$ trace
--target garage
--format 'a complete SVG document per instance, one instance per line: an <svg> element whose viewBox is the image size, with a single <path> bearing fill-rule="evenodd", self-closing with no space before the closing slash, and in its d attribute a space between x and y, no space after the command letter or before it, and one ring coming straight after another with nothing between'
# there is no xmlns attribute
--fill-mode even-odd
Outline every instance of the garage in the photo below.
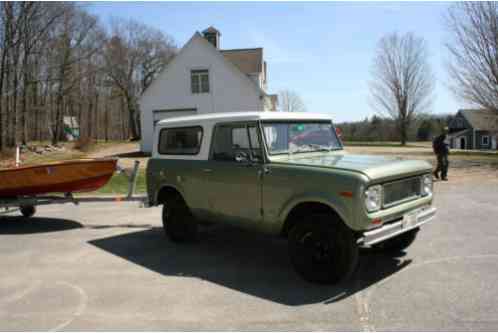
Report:
<svg viewBox="0 0 498 333"><path fill-rule="evenodd" d="M166 109L154 110L153 113L153 119L154 125L155 127L156 123L164 119L168 118L179 117L198 114L197 113L197 109L195 108L186 108L182 109Z"/></svg>

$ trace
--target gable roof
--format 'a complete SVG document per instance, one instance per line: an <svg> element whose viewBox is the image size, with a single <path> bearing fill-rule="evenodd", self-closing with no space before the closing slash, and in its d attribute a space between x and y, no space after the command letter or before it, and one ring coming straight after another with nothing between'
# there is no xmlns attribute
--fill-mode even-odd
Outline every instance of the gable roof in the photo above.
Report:
<svg viewBox="0 0 498 333"><path fill-rule="evenodd" d="M142 92L138 99L138 104L145 97L152 86L157 83L160 76L178 59L187 47L190 44L197 40L210 49L215 52L218 56L223 58L225 63L235 69L235 71L239 73L240 77L247 82L262 96L268 96L265 90L264 90L253 80L236 65L223 56L219 49L216 48L209 42L198 32L196 31L186 44L182 47L178 53L174 56L172 58L157 75L153 80L149 86Z"/></svg>
<svg viewBox="0 0 498 333"><path fill-rule="evenodd" d="M263 48L251 48L249 49L240 49L220 50L221 54L229 61L233 63L240 71L246 74L259 73L263 71Z"/></svg>
<svg viewBox="0 0 498 333"><path fill-rule="evenodd" d="M476 130L491 131L498 131L498 113L491 110L481 109L463 109L458 111L468 122L472 127L472 128Z"/></svg>

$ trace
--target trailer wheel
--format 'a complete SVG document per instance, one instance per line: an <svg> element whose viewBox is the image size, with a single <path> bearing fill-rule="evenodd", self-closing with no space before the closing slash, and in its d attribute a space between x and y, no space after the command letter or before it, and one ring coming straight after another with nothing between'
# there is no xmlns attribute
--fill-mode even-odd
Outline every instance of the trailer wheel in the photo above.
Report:
<svg viewBox="0 0 498 333"><path fill-rule="evenodd" d="M25 218L29 218L33 216L36 212L36 207L34 206L21 206L20 209L21 213Z"/></svg>
<svg viewBox="0 0 498 333"><path fill-rule="evenodd" d="M196 240L198 233L198 224L182 197L178 195L174 195L167 199L163 206L162 219L164 231L167 236L174 242L186 242Z"/></svg>

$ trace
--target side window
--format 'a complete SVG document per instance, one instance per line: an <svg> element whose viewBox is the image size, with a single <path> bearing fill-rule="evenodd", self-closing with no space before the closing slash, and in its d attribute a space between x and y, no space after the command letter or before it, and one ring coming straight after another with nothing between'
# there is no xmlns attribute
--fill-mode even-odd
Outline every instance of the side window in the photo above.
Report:
<svg viewBox="0 0 498 333"><path fill-rule="evenodd" d="M201 127L187 127L185 128L174 128L162 129L160 133L158 152L165 155L194 155L198 154L201 146L203 132Z"/></svg>
<svg viewBox="0 0 498 333"><path fill-rule="evenodd" d="M234 125L223 125L216 128L212 152L212 159L220 161L237 161L237 157L241 157L248 161L251 160L258 163L261 159L261 151L256 126Z"/></svg>

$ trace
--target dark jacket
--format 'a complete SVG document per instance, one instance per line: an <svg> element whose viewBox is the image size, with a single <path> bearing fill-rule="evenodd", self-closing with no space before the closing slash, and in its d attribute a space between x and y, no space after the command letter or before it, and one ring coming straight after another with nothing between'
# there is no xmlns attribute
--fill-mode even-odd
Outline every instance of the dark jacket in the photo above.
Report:
<svg viewBox="0 0 498 333"><path fill-rule="evenodd" d="M447 144L445 143L446 135L447 134L441 134L433 140L433 149L435 154L438 155L448 155L449 153L449 148Z"/></svg>

